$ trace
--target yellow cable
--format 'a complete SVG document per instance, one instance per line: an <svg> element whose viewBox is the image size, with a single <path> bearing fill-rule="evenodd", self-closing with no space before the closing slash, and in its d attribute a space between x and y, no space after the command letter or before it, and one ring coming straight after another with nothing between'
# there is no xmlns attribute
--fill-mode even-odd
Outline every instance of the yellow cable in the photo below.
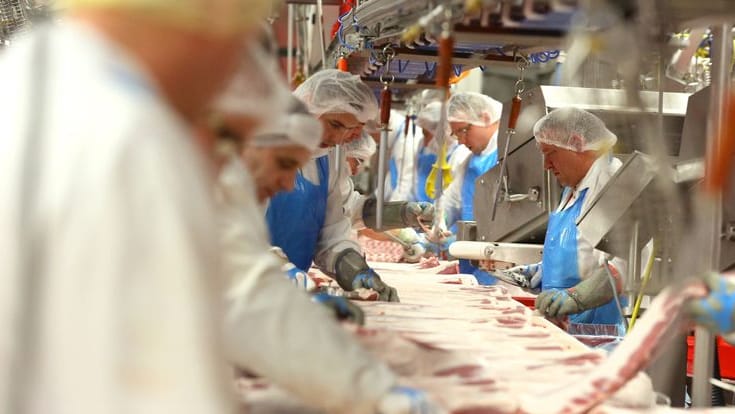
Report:
<svg viewBox="0 0 735 414"><path fill-rule="evenodd" d="M637 295L628 330L629 334L632 330L638 317L645 288L647 284L650 279L655 258L656 247L656 243L655 239L654 239L650 255L646 264L642 278L641 286Z"/></svg>

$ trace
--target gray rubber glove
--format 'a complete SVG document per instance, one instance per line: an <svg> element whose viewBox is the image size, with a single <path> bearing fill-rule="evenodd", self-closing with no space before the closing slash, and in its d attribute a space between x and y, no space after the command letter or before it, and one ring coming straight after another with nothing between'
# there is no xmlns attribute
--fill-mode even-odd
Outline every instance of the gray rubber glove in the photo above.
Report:
<svg viewBox="0 0 735 414"><path fill-rule="evenodd" d="M332 310L338 320L346 320L360 325L364 325L365 318L364 313L360 307L356 305L346 298L335 296L322 292L312 296L313 301L326 306Z"/></svg>
<svg viewBox="0 0 735 414"><path fill-rule="evenodd" d="M544 315L552 318L575 314L594 308L601 306L613 300L614 294L606 270L601 266L588 278L579 283L575 286L567 289L552 289L541 292L537 297L535 303L535 308Z"/></svg>
<svg viewBox="0 0 735 414"><path fill-rule="evenodd" d="M336 273L334 276L339 285L346 291L351 291L358 288L374 289L379 295L379 300L399 302L399 300L396 289L385 284L376 272L370 268L362 255L353 249L346 249L336 258L335 265Z"/></svg>
<svg viewBox="0 0 735 414"><path fill-rule="evenodd" d="M400 302L396 289L384 283L378 274L372 269L367 269L367 270L360 272L353 281L353 289L363 288L375 290L379 295L379 300L391 302Z"/></svg>
<svg viewBox="0 0 735 414"><path fill-rule="evenodd" d="M426 225L431 224L434 217L434 208L431 203L423 202L385 202L383 212L383 225L380 231L409 227L420 227L419 220ZM363 220L366 226L372 229L376 229L377 225L377 200L372 197L366 200L363 206Z"/></svg>

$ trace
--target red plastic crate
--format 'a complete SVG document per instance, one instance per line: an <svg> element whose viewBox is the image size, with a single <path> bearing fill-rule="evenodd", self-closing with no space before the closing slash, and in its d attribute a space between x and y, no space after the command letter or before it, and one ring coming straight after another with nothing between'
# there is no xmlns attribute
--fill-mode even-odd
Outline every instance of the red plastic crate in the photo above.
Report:
<svg viewBox="0 0 735 414"><path fill-rule="evenodd" d="M520 297L514 296L511 298L519 302L532 310L535 309L535 297Z"/></svg>
<svg viewBox="0 0 735 414"><path fill-rule="evenodd" d="M720 336L716 337L719 354L720 375L723 378L735 380L735 347L725 342ZM693 369L694 347L695 340L694 336L687 336L687 343L688 347L687 352L687 374L691 376Z"/></svg>

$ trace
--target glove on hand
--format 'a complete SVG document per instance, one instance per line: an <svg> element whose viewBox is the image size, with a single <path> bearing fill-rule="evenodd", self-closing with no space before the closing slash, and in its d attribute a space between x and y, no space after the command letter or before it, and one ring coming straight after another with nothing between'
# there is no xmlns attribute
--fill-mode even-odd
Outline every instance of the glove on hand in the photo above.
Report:
<svg viewBox="0 0 735 414"><path fill-rule="evenodd" d="M535 263L537 264L521 265L505 270L505 273L509 275L516 283L521 288L531 291L536 291L540 288L542 276L542 267L540 263Z"/></svg>
<svg viewBox="0 0 735 414"><path fill-rule="evenodd" d="M296 286L300 289L308 292L314 290L316 287L316 285L312 279L308 275L308 274L291 263L287 263L281 268L287 275L290 281Z"/></svg>
<svg viewBox="0 0 735 414"><path fill-rule="evenodd" d="M705 282L710 290L710 294L706 298L690 301L687 306L687 310L690 316L699 324L705 327L714 333L722 333L727 334L735 331L735 284L720 275L716 273L711 273L705 277Z"/></svg>
<svg viewBox="0 0 735 414"><path fill-rule="evenodd" d="M414 388L399 386L395 386L380 400L377 411L381 414L443 414L447 412L442 409L430 400L427 395L422 391Z"/></svg>
<svg viewBox="0 0 735 414"><path fill-rule="evenodd" d="M364 313L360 307L343 297L333 296L323 292L312 295L312 300L328 307L333 311L338 320L346 320L360 325L364 325Z"/></svg>
<svg viewBox="0 0 735 414"><path fill-rule="evenodd" d="M426 224L434 222L434 207L432 203L426 202L407 202L403 209L403 218L406 225L413 227L420 227L420 223Z"/></svg>
<svg viewBox="0 0 735 414"><path fill-rule="evenodd" d="M550 318L556 318L581 312L585 310L581 303L577 298L577 294L573 287L569 289L552 289L541 292L537 297L535 303L535 308L544 315Z"/></svg>
<svg viewBox="0 0 735 414"><path fill-rule="evenodd" d="M363 288L375 290L379 295L379 300L384 301L399 302L398 295L396 289L385 284L376 272L372 269L368 269L360 272L353 280L352 289Z"/></svg>

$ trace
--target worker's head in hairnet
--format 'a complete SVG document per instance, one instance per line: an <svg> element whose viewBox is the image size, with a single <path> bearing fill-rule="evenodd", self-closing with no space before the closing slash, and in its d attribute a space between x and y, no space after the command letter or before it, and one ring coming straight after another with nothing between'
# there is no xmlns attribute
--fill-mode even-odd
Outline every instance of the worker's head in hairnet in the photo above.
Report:
<svg viewBox="0 0 735 414"><path fill-rule="evenodd" d="M539 120L534 126L534 135L540 150L543 154L545 168L553 172L559 182L566 186L576 186L588 172L590 167L599 156L610 151L618 139L598 117L582 109L569 107L556 109Z"/></svg>
<svg viewBox="0 0 735 414"><path fill-rule="evenodd" d="M286 112L275 117L277 121L266 124L255 132L253 137L242 151L242 158L252 175L256 184L258 198L261 202L281 191L293 191L297 171L311 158L312 152L318 148L322 131L321 124L296 97L292 97L289 107Z"/></svg>
<svg viewBox="0 0 735 414"><path fill-rule="evenodd" d="M502 104L494 99L482 94L471 92L460 92L450 98L448 106L448 118L452 135L456 137L459 142L471 150L473 154L480 154L486 149L497 132L499 127L499 122L502 112Z"/></svg>
<svg viewBox="0 0 735 414"><path fill-rule="evenodd" d="M367 132L363 131L361 137L344 145L343 149L350 168L350 172L353 176L358 174L362 165L373 156L376 150L376 144L373 138Z"/></svg>
<svg viewBox="0 0 735 414"><path fill-rule="evenodd" d="M185 27L197 31L204 31L220 35L246 32L270 14L282 2L274 0L58 0L57 3L62 10L98 9L139 11L152 18L166 21L173 25Z"/></svg>
<svg viewBox="0 0 735 414"><path fill-rule="evenodd" d="M319 118L324 127L321 145L323 147L329 147L346 143L359 138L366 124L375 123L378 113L378 104L374 93L358 76L332 69L328 69L318 72L309 78L295 90L294 94L306 104L310 112Z"/></svg>
<svg viewBox="0 0 735 414"><path fill-rule="evenodd" d="M100 32L110 41L122 46L135 63L145 72L171 107L187 120L193 122L201 116L217 93L221 91L237 68L243 48L247 48L246 40L260 35L263 21L276 2L272 0L60 0L59 8L69 14L70 18L83 21Z"/></svg>
<svg viewBox="0 0 735 414"><path fill-rule="evenodd" d="M433 101L424 106L418 113L416 122L422 130L424 139L424 145L428 145L437 133L440 126L442 103L437 101ZM453 142L454 142L454 138L451 134L451 129L448 123L445 126L445 138Z"/></svg>

